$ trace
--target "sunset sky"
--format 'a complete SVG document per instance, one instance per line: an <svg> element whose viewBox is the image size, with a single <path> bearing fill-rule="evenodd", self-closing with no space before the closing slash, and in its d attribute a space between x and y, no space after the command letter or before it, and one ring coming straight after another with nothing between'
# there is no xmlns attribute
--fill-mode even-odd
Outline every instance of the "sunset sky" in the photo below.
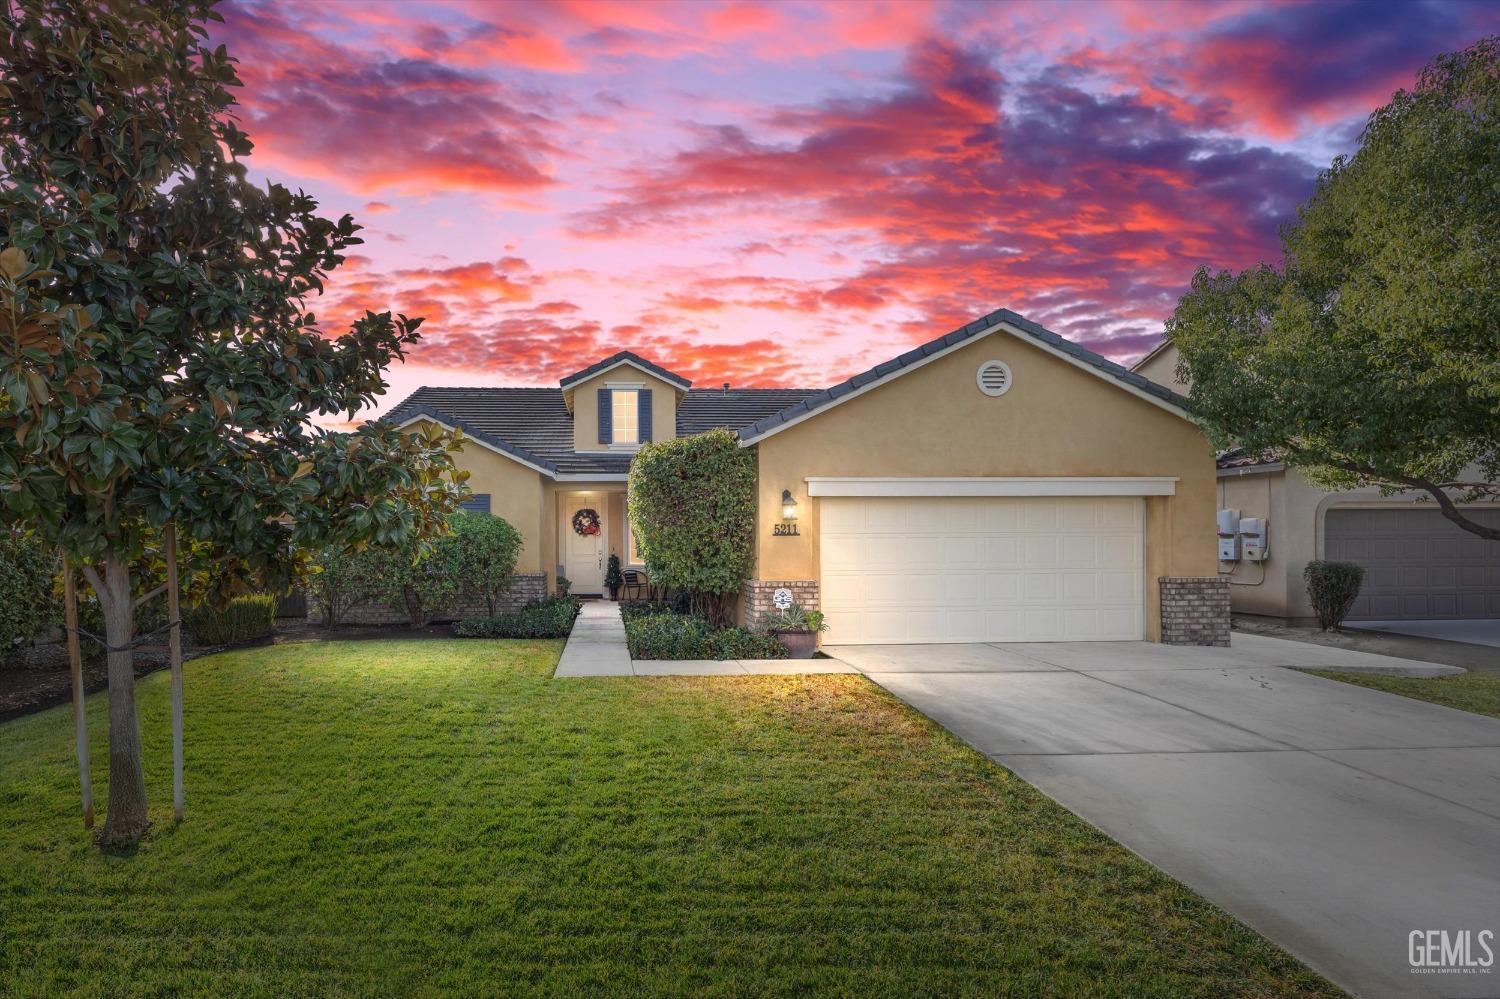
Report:
<svg viewBox="0 0 1500 999"><path fill-rule="evenodd" d="M1196 266L1236 268L1279 258L1276 234L1332 155L1353 150L1364 118L1433 56L1500 30L1500 5L1476 3L975 3L303 2L235 0L214 33L241 62L241 123L256 143L252 171L317 195L329 214L353 212L368 241L336 276L318 311L329 327L366 308L426 316L425 340L392 376L387 407L418 385L546 384L620 348L633 349L704 384L823 387L992 309L1005 306L1124 363L1151 347Z"/></svg>

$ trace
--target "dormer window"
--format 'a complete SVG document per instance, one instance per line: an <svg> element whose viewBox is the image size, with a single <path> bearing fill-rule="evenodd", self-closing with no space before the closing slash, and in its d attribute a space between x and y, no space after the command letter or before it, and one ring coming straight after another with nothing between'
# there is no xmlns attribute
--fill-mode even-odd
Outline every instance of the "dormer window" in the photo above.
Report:
<svg viewBox="0 0 1500 999"><path fill-rule="evenodd" d="M640 411L639 390L634 389L612 388L611 393L611 409L612 443L616 445L636 445L640 443L639 409Z"/></svg>

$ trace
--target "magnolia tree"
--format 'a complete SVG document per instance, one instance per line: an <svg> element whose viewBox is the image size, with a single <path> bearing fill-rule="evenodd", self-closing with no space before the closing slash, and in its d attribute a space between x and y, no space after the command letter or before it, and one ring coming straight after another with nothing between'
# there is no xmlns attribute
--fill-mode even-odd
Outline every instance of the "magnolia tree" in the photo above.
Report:
<svg viewBox="0 0 1500 999"><path fill-rule="evenodd" d="M408 436L380 423L349 433L322 432L313 418L352 413L384 390L383 370L417 340L418 320L368 313L337 339L321 335L306 302L358 238L352 219L322 219L312 198L277 185L254 186L240 162L252 145L231 119L236 71L224 49L207 47L203 23L218 19L209 0L161 4L100 4L68 0L11 0L0 12L0 356L0 515L58 547L94 588L104 609L109 681L109 803L100 843L133 842L149 824L131 665L135 608L159 586L163 538L176 537L212 563L214 587L222 597L255 586L283 586L299 572L308 551L330 544L398 543L439 530L462 490L441 433Z"/></svg>
<svg viewBox="0 0 1500 999"><path fill-rule="evenodd" d="M1491 37L1460 53L1439 57L1423 71L1414 90L1401 92L1370 117L1355 155L1335 160L1295 222L1283 230L1284 266L1262 266L1237 274L1199 271L1166 328L1179 350L1195 411L1216 444L1276 455L1331 489L1367 485L1425 492L1452 523L1481 537L1500 541L1500 530L1469 516L1461 502L1500 494L1500 328L1500 40Z"/></svg>

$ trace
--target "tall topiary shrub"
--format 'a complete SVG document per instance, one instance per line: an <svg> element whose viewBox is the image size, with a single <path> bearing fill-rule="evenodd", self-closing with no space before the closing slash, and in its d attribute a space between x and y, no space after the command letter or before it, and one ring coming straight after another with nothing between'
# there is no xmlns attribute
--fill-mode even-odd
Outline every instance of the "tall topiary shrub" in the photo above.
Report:
<svg viewBox="0 0 1500 999"><path fill-rule="evenodd" d="M58 567L57 556L43 547L34 537L19 531L0 528L0 665L4 663L39 634L60 622L60 610L53 583Z"/></svg>
<svg viewBox="0 0 1500 999"><path fill-rule="evenodd" d="M754 453L740 446L733 434L722 428L697 435L644 445L632 463L627 486L631 525L653 583L690 595L693 609L718 626L729 623L728 598L740 590L754 567L755 493L756 470Z"/></svg>
<svg viewBox="0 0 1500 999"><path fill-rule="evenodd" d="M484 513L460 512L450 518L451 535L436 542L437 547L452 549L445 556L446 569L457 574L464 595L475 595L484 600L491 618L497 614L499 604L511 583L523 540L518 530L502 518Z"/></svg>
<svg viewBox="0 0 1500 999"><path fill-rule="evenodd" d="M1303 573L1309 597L1322 630L1337 629L1348 613L1359 594L1364 574L1364 568L1354 563L1317 560L1308 563Z"/></svg>

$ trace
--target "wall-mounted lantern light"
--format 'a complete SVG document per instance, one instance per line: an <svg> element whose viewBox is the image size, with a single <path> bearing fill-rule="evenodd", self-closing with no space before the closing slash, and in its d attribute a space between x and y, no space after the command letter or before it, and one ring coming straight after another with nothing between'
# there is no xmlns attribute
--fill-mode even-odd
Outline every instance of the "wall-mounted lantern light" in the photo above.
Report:
<svg viewBox="0 0 1500 999"><path fill-rule="evenodd" d="M795 521L797 518L797 503L793 497L789 489L784 489L782 497L782 519L785 521Z"/></svg>

